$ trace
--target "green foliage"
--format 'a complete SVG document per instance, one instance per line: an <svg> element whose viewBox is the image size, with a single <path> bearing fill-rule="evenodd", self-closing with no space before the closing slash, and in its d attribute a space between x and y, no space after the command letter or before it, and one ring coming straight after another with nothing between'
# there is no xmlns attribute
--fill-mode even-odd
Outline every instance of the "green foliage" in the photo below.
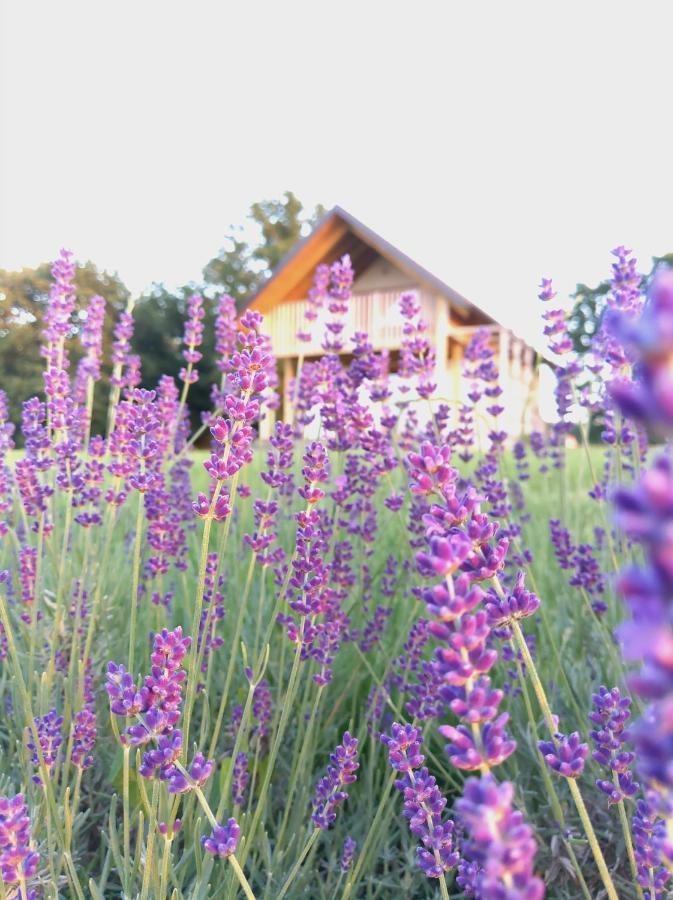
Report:
<svg viewBox="0 0 673 900"><path fill-rule="evenodd" d="M252 244L243 239L241 227L231 229L219 254L206 265L203 271L204 285L191 284L172 291L158 282L135 304L133 350L141 356L143 387L154 388L161 374L176 377L183 364L181 349L186 301L191 292L204 292L206 314L199 382L190 388L189 403L192 420L196 424L202 411L210 407L210 385L220 380L214 359L214 293L228 292L241 308L281 259L325 211L319 204L309 215L293 192L287 191L280 200L264 200L251 205L249 217L258 229L259 240ZM0 270L0 361L1 385L10 398L12 422L19 423L22 403L34 395L42 395L43 386L40 347L44 313L51 283L51 262L16 272ZM107 407L112 330L118 315L126 306L130 293L117 275L99 271L92 261L76 268L77 304L68 345L73 369L81 354L78 340L81 323L91 297L98 293L106 299L108 311L105 321L103 379L97 387L94 406L93 432L103 432L105 427L104 411Z"/></svg>
<svg viewBox="0 0 673 900"><path fill-rule="evenodd" d="M598 330L610 288L610 284L606 279L597 286L592 288L582 283L578 284L572 296L575 302L568 325L568 331L573 341L573 348L576 353L586 353L590 347L593 336Z"/></svg>
<svg viewBox="0 0 673 900"><path fill-rule="evenodd" d="M286 191L282 200L261 201L253 204L248 217L256 226L260 235L260 241L252 245L243 240L241 228L232 229L225 239L225 245L203 270L204 281L230 294L240 308L264 280L268 278L278 263L311 228L324 213L324 207L319 204L310 215L306 214L303 204L292 191Z"/></svg>
<svg viewBox="0 0 673 900"><path fill-rule="evenodd" d="M193 285L185 286L172 293L162 285L156 283L149 293L141 297L134 307L135 328L132 343L134 352L140 355L142 362L142 385L154 389L163 373L177 379L180 370L185 364L182 355L182 341L187 301L190 295L199 290ZM199 381L189 388L189 406L193 424L200 423L200 413L213 407L210 401L210 386L221 379L215 364L214 343L214 302L206 298L204 304L205 311L203 344L200 348L203 358L197 367L200 374Z"/></svg>
<svg viewBox="0 0 673 900"><path fill-rule="evenodd" d="M575 302L568 322L568 331L573 341L573 348L575 352L581 354L587 352L590 348L593 335L598 331L606 305L607 298L610 292L610 280L602 280L596 287L590 287L583 283L578 283L574 292L571 296ZM653 257L651 270L648 274L643 276L642 283L643 287L648 283L654 272L660 265L673 267L673 252L659 257Z"/></svg>

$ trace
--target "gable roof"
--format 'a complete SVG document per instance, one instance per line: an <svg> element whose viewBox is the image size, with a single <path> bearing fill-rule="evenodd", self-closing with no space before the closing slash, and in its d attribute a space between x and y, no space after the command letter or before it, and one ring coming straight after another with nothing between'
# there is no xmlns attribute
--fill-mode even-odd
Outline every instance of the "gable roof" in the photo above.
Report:
<svg viewBox="0 0 673 900"><path fill-rule="evenodd" d="M265 312L292 293L296 293L298 299L303 296L312 282L315 268L327 256L337 259L349 252L357 275L362 270L362 266L358 267L358 259L367 260L366 250L359 252L354 240L379 255L424 286L443 296L456 306L466 311L477 307L456 291L342 208L336 205L322 217L311 232L305 237L281 260L270 277L253 296L248 305Z"/></svg>

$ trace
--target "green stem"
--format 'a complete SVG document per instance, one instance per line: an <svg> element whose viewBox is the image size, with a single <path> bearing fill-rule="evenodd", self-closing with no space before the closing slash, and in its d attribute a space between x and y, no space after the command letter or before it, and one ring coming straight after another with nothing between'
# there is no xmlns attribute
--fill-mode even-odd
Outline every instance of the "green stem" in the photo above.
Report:
<svg viewBox="0 0 673 900"><path fill-rule="evenodd" d="M131 606L129 632L129 655L128 670L132 677L135 678L134 666L135 660L135 648L140 571L140 566L142 535L143 493L139 492L136 517L134 551L132 577Z"/></svg>
<svg viewBox="0 0 673 900"><path fill-rule="evenodd" d="M165 836L162 860L159 897L167 897L169 871L170 855L171 855L172 837Z"/></svg>
<svg viewBox="0 0 673 900"><path fill-rule="evenodd" d="M39 606L39 599L41 594L40 585L40 578L42 567L42 562L44 539L44 513L42 513L39 520L37 545L36 566L33 607L30 625L29 651L27 677L30 691L32 691L34 672L33 673L36 642L37 621Z"/></svg>
<svg viewBox="0 0 673 900"><path fill-rule="evenodd" d="M643 900L643 892L638 879L638 874L631 832L626 814L624 801L623 799L618 802L618 810L622 827L629 863L634 885L640 900ZM613 772L613 781L617 789L619 789L619 785L617 773Z"/></svg>
<svg viewBox="0 0 673 900"><path fill-rule="evenodd" d="M514 642L510 639L510 644L516 664L518 678L523 694L531 731L535 742L536 753L545 787L551 802L551 807L560 829L564 845L573 865L576 874L585 900L592 900L591 896L575 853L572 846L565 836L565 818L559 798L554 786L548 767L537 747L539 741L536 722L529 693L522 666Z"/></svg>
<svg viewBox="0 0 673 900"><path fill-rule="evenodd" d="M618 900L618 896L608 869L585 806L579 787L573 778L566 778L569 788L577 809L609 899ZM551 735L554 740L557 729L554 720L545 692L521 628L517 620L513 620L512 628L523 657L545 720Z"/></svg>
<svg viewBox="0 0 673 900"><path fill-rule="evenodd" d="M213 829L218 826L217 820L200 787L192 781L188 773L180 763L176 763L178 768L191 784L195 794ZM255 900L255 896L237 858L233 854L227 858L248 900Z"/></svg>
<svg viewBox="0 0 673 900"><path fill-rule="evenodd" d="M130 795L129 778L130 774L129 769L130 764L129 759L130 749L128 745L124 745L123 750L123 840L124 866L124 879L127 881L130 868L131 855L130 846ZM128 884L126 884L126 892L128 893Z"/></svg>
<svg viewBox="0 0 673 900"><path fill-rule="evenodd" d="M394 769L390 774L380 797L377 810L372 820L366 837L356 863L342 895L342 900L348 900L354 887L358 882L360 872L366 860L368 851L371 843L379 833L379 826L382 818L396 778L397 773Z"/></svg>
<svg viewBox="0 0 673 900"><path fill-rule="evenodd" d="M580 791L574 778L566 779L572 796L583 824L585 831L608 896L612 900L618 900L618 896L616 891L599 845L590 819Z"/></svg>
<svg viewBox="0 0 673 900"><path fill-rule="evenodd" d="M250 560L242 599L239 605L233 636L230 643L231 649L223 691L218 709L218 713L209 748L209 757L214 757L221 729L234 671L235 664L238 657L239 644L243 621L251 587L257 553L253 553Z"/></svg>
<svg viewBox="0 0 673 900"><path fill-rule="evenodd" d="M148 895L153 868L153 860L156 828L156 818L159 796L159 781L155 780L153 786L152 797L148 827L148 834L142 887L140 900L146 900Z"/></svg>
<svg viewBox="0 0 673 900"><path fill-rule="evenodd" d="M255 900L255 896L247 879L235 855L232 854L228 859L229 862L247 899L248 900Z"/></svg>
<svg viewBox="0 0 673 900"><path fill-rule="evenodd" d="M189 731L193 706L195 698L196 684L198 680L198 671L196 662L198 654L197 639L203 604L207 563L211 532L215 507L222 487L222 482L217 481L208 512L205 519L202 540L197 590L190 634L192 638L190 661L187 670L190 674L187 684L187 693L185 702L184 713L183 757L186 759L189 747Z"/></svg>
<svg viewBox="0 0 673 900"><path fill-rule="evenodd" d="M302 625L295 653L287 690L284 700L281 716L270 754L263 782L261 787L257 805L248 834L248 840L245 846L242 858L244 862L247 857L248 847L253 846L254 838L263 813L270 784L281 744L293 706L297 687L297 681L301 659L301 646L303 639L303 625Z"/></svg>
<svg viewBox="0 0 673 900"><path fill-rule="evenodd" d="M277 836L275 845L277 848L282 846L282 842L289 819L290 813L293 807L291 800L294 796L295 789L300 772L304 772L303 766L310 747L316 718L319 705L323 692L323 686L321 685L318 690L313 704L308 724L299 755L295 759L289 785L287 791L287 800L280 829Z"/></svg>
<svg viewBox="0 0 673 900"><path fill-rule="evenodd" d="M277 900L281 900L287 893L298 873L305 859L316 842L320 834L321 829L315 828L309 839L306 843L301 853L295 863L282 887L280 892L277 897Z"/></svg>

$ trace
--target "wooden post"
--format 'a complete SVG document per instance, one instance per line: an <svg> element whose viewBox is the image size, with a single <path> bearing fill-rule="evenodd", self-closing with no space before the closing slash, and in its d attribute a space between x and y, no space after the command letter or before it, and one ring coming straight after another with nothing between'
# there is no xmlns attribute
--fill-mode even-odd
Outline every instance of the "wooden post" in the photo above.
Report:
<svg viewBox="0 0 673 900"><path fill-rule="evenodd" d="M433 332L436 361L436 379L438 386L438 392L440 396L450 390L449 377L450 369L448 355L449 318L450 312L448 301L440 295L430 296L434 315Z"/></svg>
<svg viewBox="0 0 673 900"><path fill-rule="evenodd" d="M290 357L286 357L281 360L282 369L281 369L282 403L281 408L283 422L289 422L291 417L292 398L288 394L290 387L290 383L294 376L296 371L297 362L292 360Z"/></svg>

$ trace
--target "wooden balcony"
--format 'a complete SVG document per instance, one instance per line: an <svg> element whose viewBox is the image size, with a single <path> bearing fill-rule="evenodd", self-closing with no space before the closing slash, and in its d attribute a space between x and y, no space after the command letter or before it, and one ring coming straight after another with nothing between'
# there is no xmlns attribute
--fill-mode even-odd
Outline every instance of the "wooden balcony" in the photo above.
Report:
<svg viewBox="0 0 673 900"><path fill-rule="evenodd" d="M399 349L403 336L403 321L399 311L400 296L406 291L396 290L375 291L354 293L349 304L349 310L344 319L344 345L348 350L352 345L350 340L355 332L365 332L376 350ZM263 330L270 335L274 352L278 358L319 355L325 330L325 322L330 320L330 313L325 309L321 310L316 321L310 321L304 318L307 305L305 300L283 302L272 309L265 319ZM424 318L429 322L432 333L437 306L421 292L415 291L420 301ZM299 331L311 333L311 342L300 342L296 336Z"/></svg>

